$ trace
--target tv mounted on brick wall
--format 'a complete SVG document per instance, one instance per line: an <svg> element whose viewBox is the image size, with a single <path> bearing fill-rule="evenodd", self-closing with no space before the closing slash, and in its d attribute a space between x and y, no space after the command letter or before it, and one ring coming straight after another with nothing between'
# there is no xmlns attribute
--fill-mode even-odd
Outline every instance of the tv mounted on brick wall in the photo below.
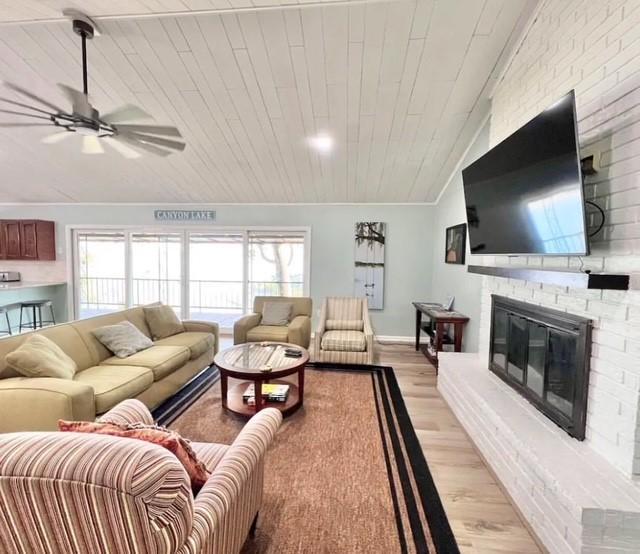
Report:
<svg viewBox="0 0 640 554"><path fill-rule="evenodd" d="M585 255L589 253L575 108L575 94L571 91L462 171L471 254L540 255Z"/></svg>

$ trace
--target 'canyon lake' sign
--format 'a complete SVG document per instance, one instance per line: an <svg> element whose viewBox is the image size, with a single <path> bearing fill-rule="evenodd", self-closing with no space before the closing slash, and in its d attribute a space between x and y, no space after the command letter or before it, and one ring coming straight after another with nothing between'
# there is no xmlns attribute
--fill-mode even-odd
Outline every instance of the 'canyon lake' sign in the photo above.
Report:
<svg viewBox="0 0 640 554"><path fill-rule="evenodd" d="M154 213L155 220L160 221L172 221L195 222L214 222L216 218L216 212L211 210L155 210Z"/></svg>

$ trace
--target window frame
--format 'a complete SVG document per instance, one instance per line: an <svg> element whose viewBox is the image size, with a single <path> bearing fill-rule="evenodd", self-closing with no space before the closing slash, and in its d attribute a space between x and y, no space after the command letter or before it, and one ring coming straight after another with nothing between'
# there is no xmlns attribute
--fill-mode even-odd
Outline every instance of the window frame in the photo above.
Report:
<svg viewBox="0 0 640 554"><path fill-rule="evenodd" d="M103 225L75 224L66 226L67 251L70 255L67 264L72 290L68 297L68 312L74 319L78 319L80 302L80 287L78 235L84 233L119 232L125 235L125 276L126 280L125 293L126 309L132 307L131 235L141 233L152 233L164 234L177 233L181 235L181 292L182 296L181 319L189 319L189 240L190 234L238 234L243 236L243 313L249 313L253 307L248 305L249 289L248 259L249 253L249 233L276 233L302 235L304 240L303 295L310 296L311 286L311 226L237 226L193 225Z"/></svg>

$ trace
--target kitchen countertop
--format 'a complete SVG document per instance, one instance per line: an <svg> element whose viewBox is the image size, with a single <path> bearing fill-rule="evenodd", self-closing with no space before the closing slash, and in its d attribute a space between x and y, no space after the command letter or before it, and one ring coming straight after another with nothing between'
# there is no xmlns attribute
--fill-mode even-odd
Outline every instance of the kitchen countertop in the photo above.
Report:
<svg viewBox="0 0 640 554"><path fill-rule="evenodd" d="M22 289L26 289L43 287L56 286L66 285L68 283L62 281L54 282L38 282L20 281L15 282L0 282L0 292L5 291L10 291Z"/></svg>

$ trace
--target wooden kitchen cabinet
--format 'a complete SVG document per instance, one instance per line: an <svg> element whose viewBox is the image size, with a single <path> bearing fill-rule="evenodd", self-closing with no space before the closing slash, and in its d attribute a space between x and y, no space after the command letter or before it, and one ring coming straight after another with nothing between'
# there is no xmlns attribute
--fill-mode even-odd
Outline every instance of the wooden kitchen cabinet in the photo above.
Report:
<svg viewBox="0 0 640 554"><path fill-rule="evenodd" d="M55 244L55 223L51 221L35 220L0 220L0 259L17 260L47 261L56 259Z"/></svg>

